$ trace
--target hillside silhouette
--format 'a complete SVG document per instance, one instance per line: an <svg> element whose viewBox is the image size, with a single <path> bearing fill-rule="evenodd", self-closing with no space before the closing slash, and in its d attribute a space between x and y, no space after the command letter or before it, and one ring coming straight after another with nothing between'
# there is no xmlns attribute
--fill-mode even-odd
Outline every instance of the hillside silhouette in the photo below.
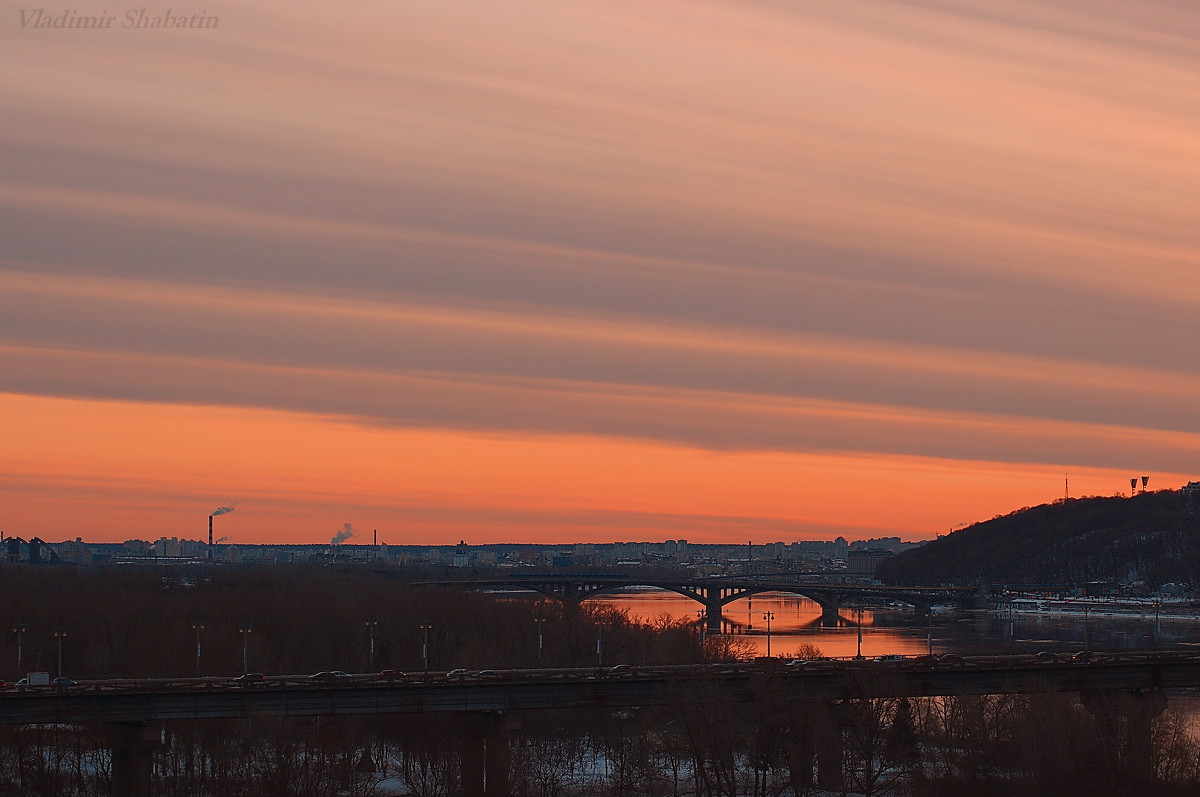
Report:
<svg viewBox="0 0 1200 797"><path fill-rule="evenodd" d="M956 584L1079 584L1092 581L1127 583L1142 581L1152 588L1168 582L1200 583L1200 495L1190 501L1183 491L1144 492L1132 497L1090 497L1025 508L967 527L882 562L876 574L884 583L902 585L951 583Z"/></svg>

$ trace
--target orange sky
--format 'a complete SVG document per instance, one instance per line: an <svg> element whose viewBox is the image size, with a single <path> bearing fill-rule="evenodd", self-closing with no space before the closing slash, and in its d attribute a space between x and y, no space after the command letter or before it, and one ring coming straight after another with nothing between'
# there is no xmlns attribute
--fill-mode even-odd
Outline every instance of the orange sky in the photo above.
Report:
<svg viewBox="0 0 1200 797"><path fill-rule="evenodd" d="M131 534L203 537L207 514L237 495L238 510L217 520L220 534L236 542L316 540L352 519L364 542L374 528L385 542L444 542L468 529L474 542L685 538L695 542L790 540L823 535L856 538L883 534L917 538L950 530L946 517L965 522L1062 495L1064 475L1049 468L897 456L707 450L643 441L564 435L482 433L374 427L346 419L276 411L0 395L4 417L22 419L5 432L14 450L22 452L0 474L0 490L12 498L6 522L31 534L123 539ZM1076 493L1117 485L1120 474L1083 469L1073 475Z"/></svg>
<svg viewBox="0 0 1200 797"><path fill-rule="evenodd" d="M0 363L0 529L13 535L104 540L204 535L211 509L238 500L220 532L239 542L324 542L346 523L395 543L649 539L739 542L896 535L914 540L1062 495L1065 472L1073 494L1116 494L1142 473L1163 489L1197 478L1200 309L1200 121L1200 20L1176 2L925 0L814 0L810 2L477 0L337 7L303 0L205 8L220 24L208 30L38 30L11 19L0 37Z"/></svg>

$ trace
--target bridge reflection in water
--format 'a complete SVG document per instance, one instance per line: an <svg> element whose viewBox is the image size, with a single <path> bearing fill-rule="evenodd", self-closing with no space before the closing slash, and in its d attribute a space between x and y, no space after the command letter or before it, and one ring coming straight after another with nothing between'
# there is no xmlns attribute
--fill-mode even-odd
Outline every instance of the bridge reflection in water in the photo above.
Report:
<svg viewBox="0 0 1200 797"><path fill-rule="evenodd" d="M761 655L766 653L767 630L763 615L769 611L773 615L771 624L772 654L788 656L803 644L815 645L824 656L846 657L858 654L858 612L851 608L841 608L836 623L830 623L819 604L807 598L779 593L762 593L727 604L722 614L722 628L725 633L739 635ZM631 617L643 620L653 620L664 616L698 624L704 621L695 601L665 590L639 589L595 597L590 600L628 611ZM873 609L864 609L861 615L862 629L862 655L872 657L893 653L916 655L927 652L927 630L922 623L910 623L901 627L877 624L880 619ZM939 629L933 639L934 652L948 652L941 646ZM897 607L895 611L911 619L912 607Z"/></svg>

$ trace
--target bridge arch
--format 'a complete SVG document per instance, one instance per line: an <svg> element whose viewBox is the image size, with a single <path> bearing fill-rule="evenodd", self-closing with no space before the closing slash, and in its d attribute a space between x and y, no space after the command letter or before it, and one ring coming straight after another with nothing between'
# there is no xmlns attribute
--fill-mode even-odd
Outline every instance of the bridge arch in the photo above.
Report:
<svg viewBox="0 0 1200 797"><path fill-rule="evenodd" d="M831 596L824 590L801 587L776 585L744 586L699 583L691 584L680 584L664 581L648 580L632 581L628 583L611 583L589 591L580 600L613 594L633 586L645 586L670 592L692 599L704 607L708 633L720 633L724 605L763 593L778 593L796 595L812 600L820 606L822 611L822 622L836 621L842 600Z"/></svg>
<svg viewBox="0 0 1200 797"><path fill-rule="evenodd" d="M633 586L646 586L674 593L698 602L704 608L708 632L722 633L722 607L736 600L770 592L802 596L821 605L823 625L842 623L838 609L854 600L866 598L910 604L918 613L927 614L934 603L950 602L971 607L981 599L977 591L961 588L888 587L869 585L753 581L745 579L694 579L640 578L626 574L532 574L498 579L433 582L443 584L506 586L524 588L563 602L566 606L577 606L584 600L611 594Z"/></svg>

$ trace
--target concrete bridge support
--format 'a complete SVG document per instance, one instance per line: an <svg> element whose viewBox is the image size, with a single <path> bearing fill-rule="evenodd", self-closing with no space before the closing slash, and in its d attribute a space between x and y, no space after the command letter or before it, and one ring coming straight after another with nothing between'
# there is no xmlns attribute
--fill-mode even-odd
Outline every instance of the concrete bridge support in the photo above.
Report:
<svg viewBox="0 0 1200 797"><path fill-rule="evenodd" d="M820 606L822 611L821 620L821 625L827 627L836 627L842 621L839 614L840 604L834 600L822 600L813 598Z"/></svg>
<svg viewBox="0 0 1200 797"><path fill-rule="evenodd" d="M112 761L111 783L113 797L151 797L151 783L153 771L153 752L159 744L162 731L157 724L132 722L128 723L105 723L105 729L111 751Z"/></svg>
<svg viewBox="0 0 1200 797"><path fill-rule="evenodd" d="M1113 779L1130 793L1141 794L1152 793L1154 777L1153 744L1152 733L1154 720L1165 710L1167 703L1166 695L1159 689L1097 691L1081 693L1081 703L1096 720L1098 735L1106 760L1111 763Z"/></svg>
<svg viewBox="0 0 1200 797"><path fill-rule="evenodd" d="M844 746L843 709L840 704L825 701L815 704L814 718L816 719L814 737L816 768L816 788L828 791L840 791L844 784L844 772L843 768Z"/></svg>
<svg viewBox="0 0 1200 797"><path fill-rule="evenodd" d="M723 606L719 603L705 603L705 621L708 635L721 634L723 630L722 624L723 612Z"/></svg>
<svg viewBox="0 0 1200 797"><path fill-rule="evenodd" d="M704 620L707 634L712 635L722 634L723 628L722 623L725 591L722 587L714 586L702 586L693 591L688 591L689 596L701 603L704 608Z"/></svg>
<svg viewBox="0 0 1200 797"><path fill-rule="evenodd" d="M510 753L508 739L508 727L504 716L497 713L468 713L462 715L462 743L461 784L464 797L510 797L511 792L510 763Z"/></svg>
<svg viewBox="0 0 1200 797"><path fill-rule="evenodd" d="M705 615L706 630L709 635L721 634L723 630L722 624L723 612L722 590L718 588L708 587L701 592Z"/></svg>

